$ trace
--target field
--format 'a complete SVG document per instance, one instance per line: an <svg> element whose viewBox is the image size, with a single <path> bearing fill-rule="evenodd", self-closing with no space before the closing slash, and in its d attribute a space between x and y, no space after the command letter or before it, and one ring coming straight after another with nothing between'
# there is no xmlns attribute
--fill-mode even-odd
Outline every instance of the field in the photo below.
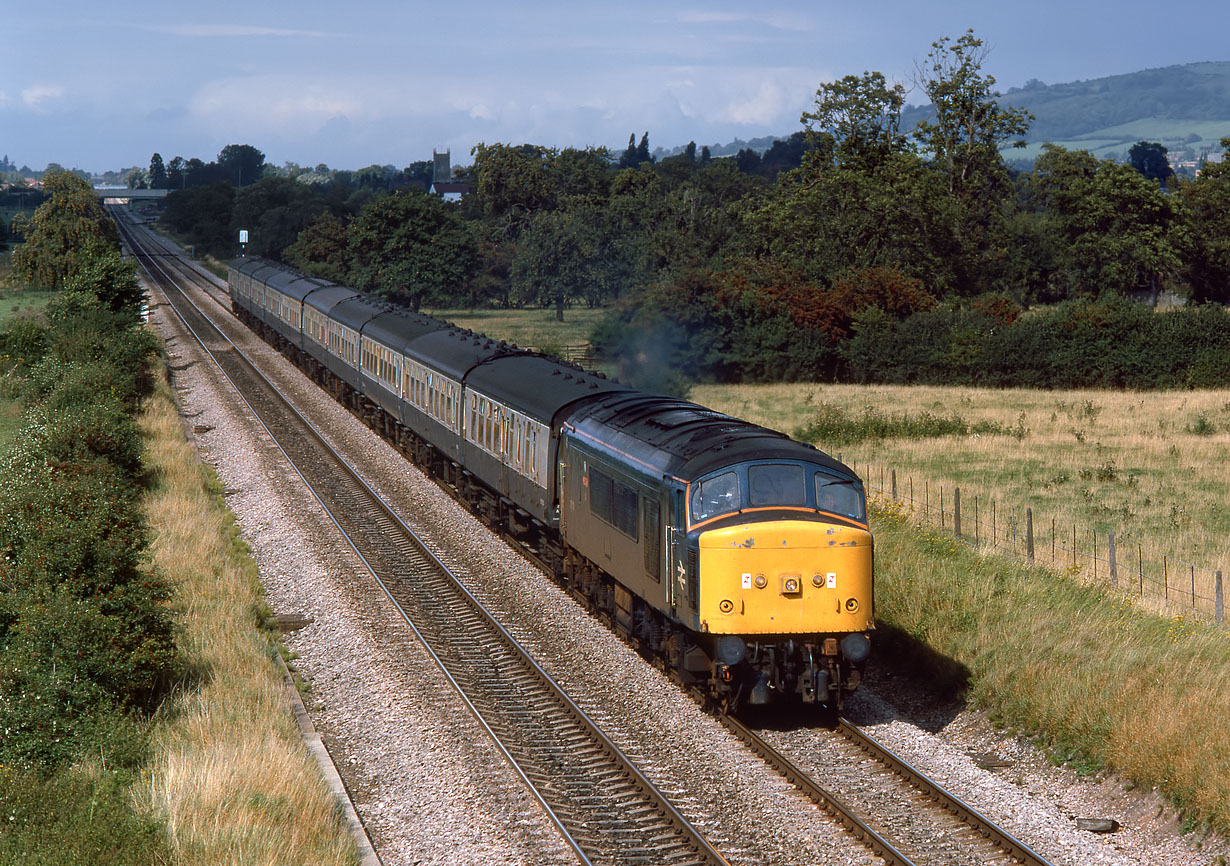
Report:
<svg viewBox="0 0 1230 866"><path fill-rule="evenodd" d="M556 322L554 308L533 308L517 310L461 309L436 309L424 308L424 313L453 323L461 327L511 342L525 348L534 348L573 359L588 345L590 334L605 314L604 310L585 307L574 307L565 310L563 322Z"/></svg>
<svg viewBox="0 0 1230 866"><path fill-rule="evenodd" d="M950 498L959 486L968 518L973 502L980 502L984 517L994 501L1001 514L1031 509L1040 537L1049 533L1054 519L1060 546L1075 533L1080 548L1089 537L1114 532L1125 567L1144 560L1146 575L1165 567L1171 580L1194 569L1204 584L1212 573L1230 565L1230 391L1159 392L1049 391L801 384L769 386L697 386L690 396L702 404L806 439L853 464L868 483L886 493L894 469L902 498L911 484L915 500L928 488L933 509L942 487ZM1211 600L1213 590L1197 581L1197 601Z"/></svg>

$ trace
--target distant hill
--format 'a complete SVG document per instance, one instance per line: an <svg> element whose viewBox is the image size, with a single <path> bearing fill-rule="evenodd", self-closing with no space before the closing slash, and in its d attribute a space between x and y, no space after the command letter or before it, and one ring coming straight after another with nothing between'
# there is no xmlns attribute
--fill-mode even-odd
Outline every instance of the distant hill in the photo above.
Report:
<svg viewBox="0 0 1230 866"><path fill-rule="evenodd" d="M1168 148L1172 165L1221 152L1220 139L1230 135L1230 62L1205 62L1153 69L1085 81L1048 85L1034 79L1021 88L1011 88L1001 99L1004 104L1028 110L1035 117L1024 149L1005 149L1004 158L1013 163L1032 163L1047 142L1073 149L1086 149L1103 159L1125 160L1130 146L1139 141L1161 142ZM776 139L768 137L723 145L709 145L713 155L727 155L749 146L762 152ZM930 116L930 106L908 106L903 113L903 128L910 129ZM663 155L683 151L680 147Z"/></svg>

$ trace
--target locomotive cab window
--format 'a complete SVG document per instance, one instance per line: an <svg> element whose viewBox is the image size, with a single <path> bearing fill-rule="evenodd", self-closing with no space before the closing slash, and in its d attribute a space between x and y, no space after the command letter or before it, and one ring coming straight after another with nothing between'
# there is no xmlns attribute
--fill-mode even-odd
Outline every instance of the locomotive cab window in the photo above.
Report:
<svg viewBox="0 0 1230 866"><path fill-rule="evenodd" d="M865 519L865 505L864 494L861 487L852 482L822 473L815 474L817 506L819 510L846 516L861 521Z"/></svg>
<svg viewBox="0 0 1230 866"><path fill-rule="evenodd" d="M784 464L752 465L748 470L749 504L753 507L778 506L805 506L807 502L807 493L803 467L796 465Z"/></svg>
<svg viewBox="0 0 1230 866"><path fill-rule="evenodd" d="M735 472L731 471L704 480L691 486L690 503L691 518L693 522L699 522L721 514L737 511L741 506L741 498L739 480Z"/></svg>

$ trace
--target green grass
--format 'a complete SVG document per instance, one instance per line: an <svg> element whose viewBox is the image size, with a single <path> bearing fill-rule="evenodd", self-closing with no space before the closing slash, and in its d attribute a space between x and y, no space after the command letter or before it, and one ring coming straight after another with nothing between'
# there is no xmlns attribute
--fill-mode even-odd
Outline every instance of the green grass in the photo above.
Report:
<svg viewBox="0 0 1230 866"><path fill-rule="evenodd" d="M917 674L953 688L963 688L970 703L986 709L997 723L1035 738L1056 759L1080 771L1117 772L1146 788L1156 786L1184 811L1187 825L1230 829L1230 733L1212 721L1230 714L1230 636L1224 630L1187 620L1145 614L1120 596L1072 581L1062 574L986 556L942 534L914 527L909 515L891 507L874 510L872 526L876 542L876 614L882 629L877 653L915 666Z"/></svg>
<svg viewBox="0 0 1230 866"><path fill-rule="evenodd" d="M565 309L563 322L556 322L554 309L539 308L486 310L482 309L424 309L425 313L494 338L505 340L526 348L542 349L557 354L562 347L587 347L591 332L605 314L605 310L580 307Z"/></svg>
<svg viewBox="0 0 1230 866"><path fill-rule="evenodd" d="M27 289L13 286L11 270L6 256L0 259L0 331L14 316L37 313L55 293L51 292ZM0 391L0 450L5 449L19 428L22 420L22 411L19 404L8 399ZM0 359L0 370L4 360Z"/></svg>

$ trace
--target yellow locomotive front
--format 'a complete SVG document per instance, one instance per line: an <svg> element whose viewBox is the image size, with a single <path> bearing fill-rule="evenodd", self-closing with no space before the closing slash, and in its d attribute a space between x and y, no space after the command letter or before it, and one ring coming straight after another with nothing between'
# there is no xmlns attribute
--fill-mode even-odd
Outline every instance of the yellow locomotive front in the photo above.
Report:
<svg viewBox="0 0 1230 866"><path fill-rule="evenodd" d="M867 524L864 492L856 478L837 476L831 469L801 463L771 462L729 469L689 485L689 545L692 549L690 568L700 634L708 636L713 667L711 685L717 697L730 705L765 704L792 695L805 702L840 706L844 695L855 688L870 650L869 631L874 628L873 589L873 543Z"/></svg>

